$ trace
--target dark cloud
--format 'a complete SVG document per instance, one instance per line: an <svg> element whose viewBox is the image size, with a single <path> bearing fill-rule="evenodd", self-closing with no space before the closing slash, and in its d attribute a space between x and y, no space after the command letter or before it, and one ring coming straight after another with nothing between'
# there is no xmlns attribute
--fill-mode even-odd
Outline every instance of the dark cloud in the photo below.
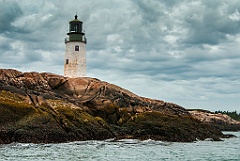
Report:
<svg viewBox="0 0 240 161"><path fill-rule="evenodd" d="M1 63L6 64L12 63L16 66L26 66L33 63L42 62L48 63L49 61L53 61L48 64L56 64L54 61L58 60L59 65L59 58L57 54L62 56L62 54L59 54L59 50L64 50L64 41L65 31L59 32L65 28L61 23L62 23L57 16L55 6L51 3L41 1L34 3L35 2L18 3L15 1L1 1L3 7L6 13L1 16L5 19L12 20L6 22L4 27L9 29L4 31L4 34L0 35L1 48L0 49L0 55ZM50 55L49 52L53 52ZM41 69L41 66L38 68Z"/></svg>
<svg viewBox="0 0 240 161"><path fill-rule="evenodd" d="M144 0L140 1L135 1L135 4L136 2L138 8L138 12L137 13L141 15L144 21L143 20L142 25L150 25L147 23L154 23L158 21L161 17L163 14L161 9L162 3L163 2L155 0L151 1Z"/></svg>
<svg viewBox="0 0 240 161"><path fill-rule="evenodd" d="M19 17L22 15L22 11L17 3L15 2L3 0L1 0L0 3L0 8L1 12L0 17L0 34L6 33L18 30L14 27L13 25L12 27L12 22L13 22Z"/></svg>
<svg viewBox="0 0 240 161"><path fill-rule="evenodd" d="M238 34L240 31L240 22L233 18L230 17L235 14L239 14L238 9L240 7L240 3L237 1L233 1L230 6L225 4L227 3L216 1L201 1L200 5L193 5L190 11L189 9L185 18L184 18L187 26L189 30L189 35L185 42L190 43L194 43L203 44L203 43L216 45L227 39L227 34Z"/></svg>
<svg viewBox="0 0 240 161"><path fill-rule="evenodd" d="M84 0L77 4L74 0L65 1L61 0L44 1L46 0L28 1L0 0L0 7L1 11L0 20L5 23L0 23L0 66L4 68L13 68L25 71L45 71L63 74L63 63L65 48L64 39L68 30L68 22L73 19L77 10L79 17L84 23L84 29L88 40L87 49L87 70L88 76L95 77L124 87L140 95L178 103L187 107L192 106L211 109L224 108L221 100L225 99L233 109L240 105L234 98L238 99L240 96L236 89L240 88L238 72L240 61L238 46L240 42L239 30L240 26L240 2L236 0L229 1L225 0L199 0L195 1L181 0L154 0L122 1L118 0L112 1L103 0L99 1L92 1Z"/></svg>

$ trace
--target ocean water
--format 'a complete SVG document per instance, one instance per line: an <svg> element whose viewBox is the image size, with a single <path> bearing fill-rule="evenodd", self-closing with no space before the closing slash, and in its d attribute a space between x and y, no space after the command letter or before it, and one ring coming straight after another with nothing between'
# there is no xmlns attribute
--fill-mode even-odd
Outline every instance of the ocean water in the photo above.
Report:
<svg viewBox="0 0 240 161"><path fill-rule="evenodd" d="M236 138L223 139L225 141L215 142L209 140L203 141L198 141L191 143L185 143L167 142L148 140L143 141L135 140L126 140L114 141L110 140L100 141L83 141L66 143L56 144L31 144L15 143L4 145L0 145L0 160L24 161L29 160L34 161L49 160L68 161L72 160L81 161L162 161L226 161L240 161L240 132L224 132L236 135Z"/></svg>

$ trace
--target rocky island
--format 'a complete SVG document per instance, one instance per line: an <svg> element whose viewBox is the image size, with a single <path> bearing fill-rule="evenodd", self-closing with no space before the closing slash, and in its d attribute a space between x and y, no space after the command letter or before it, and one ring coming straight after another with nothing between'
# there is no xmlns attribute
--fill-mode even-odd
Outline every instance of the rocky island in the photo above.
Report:
<svg viewBox="0 0 240 161"><path fill-rule="evenodd" d="M233 119L229 116L225 114L219 113L214 113L210 111L198 109L199 110L189 110L190 114L195 118L207 124L209 124L222 131L240 131L240 121L235 120Z"/></svg>
<svg viewBox="0 0 240 161"><path fill-rule="evenodd" d="M74 78L69 78L54 74L46 73L28 72L24 73L16 70L8 69L0 69L0 144L15 142L50 143L54 143L95 139L99 140L112 138L119 139L127 138L146 139L151 139L169 141L188 142L210 138L218 140L225 135L219 129L202 121L193 115L193 113L178 105L157 100L141 97L127 90L112 84L93 78L84 77Z"/></svg>

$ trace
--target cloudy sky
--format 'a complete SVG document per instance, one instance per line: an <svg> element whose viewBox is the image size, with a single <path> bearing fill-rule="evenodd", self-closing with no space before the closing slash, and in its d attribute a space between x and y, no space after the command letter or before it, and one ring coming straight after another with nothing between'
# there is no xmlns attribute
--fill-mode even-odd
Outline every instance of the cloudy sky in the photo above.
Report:
<svg viewBox="0 0 240 161"><path fill-rule="evenodd" d="M50 0L40 0L36 1L28 0L0 0L0 68L12 68L22 71L52 72L63 75L63 67L65 48L64 39L68 30L68 22L73 19L77 11L80 20L84 21L84 29L88 40L87 49L87 75L121 86L141 96L172 102L188 108L200 108L213 111L217 110L240 111L240 10L240 0L234 0L116 0L112 1L106 0Z"/></svg>

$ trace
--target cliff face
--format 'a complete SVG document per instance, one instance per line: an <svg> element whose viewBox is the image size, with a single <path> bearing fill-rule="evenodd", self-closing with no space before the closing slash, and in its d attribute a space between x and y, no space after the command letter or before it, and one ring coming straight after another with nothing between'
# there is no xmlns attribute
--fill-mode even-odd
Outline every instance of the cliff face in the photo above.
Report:
<svg viewBox="0 0 240 161"><path fill-rule="evenodd" d="M163 101L140 97L126 90L115 85L92 78L68 78L53 74L32 72L24 73L14 70L0 69L0 143L9 143L14 141L23 142L60 142L91 139L124 138L155 139L173 141L193 141L197 139L213 138L216 140L223 136L221 132L193 118L187 110L175 104L169 103Z"/></svg>
<svg viewBox="0 0 240 161"><path fill-rule="evenodd" d="M204 123L209 124L223 131L239 131L240 129L240 122L235 120L228 116L229 115L219 113L217 114L205 111L197 110L191 110L193 111L189 111L192 116L197 119Z"/></svg>

